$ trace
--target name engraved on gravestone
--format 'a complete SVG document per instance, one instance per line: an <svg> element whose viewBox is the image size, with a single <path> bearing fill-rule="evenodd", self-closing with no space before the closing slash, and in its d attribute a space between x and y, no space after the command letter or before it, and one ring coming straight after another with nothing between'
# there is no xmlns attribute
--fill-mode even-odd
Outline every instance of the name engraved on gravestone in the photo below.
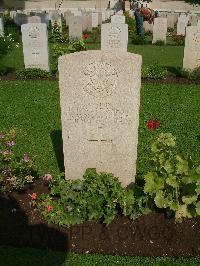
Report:
<svg viewBox="0 0 200 266"><path fill-rule="evenodd" d="M128 25L126 24L116 24L109 23L105 24L102 24L101 39L101 50L116 50L127 51L128 37Z"/></svg>
<svg viewBox="0 0 200 266"><path fill-rule="evenodd" d="M141 75L141 56L120 52L122 53L107 51L90 51L86 52L81 52L63 56L59 58L59 77L61 108L62 132L66 178L74 179L81 178L87 168L95 168L99 171L111 172L118 177L124 186L126 186L134 181L136 156L137 150L137 133L139 121L139 95ZM123 65L125 60L126 66Z"/></svg>
<svg viewBox="0 0 200 266"><path fill-rule="evenodd" d="M23 45L23 49L25 68L40 68L45 70L49 70L49 66L48 47L47 28L46 24L38 23L29 23L21 26L22 36Z"/></svg>

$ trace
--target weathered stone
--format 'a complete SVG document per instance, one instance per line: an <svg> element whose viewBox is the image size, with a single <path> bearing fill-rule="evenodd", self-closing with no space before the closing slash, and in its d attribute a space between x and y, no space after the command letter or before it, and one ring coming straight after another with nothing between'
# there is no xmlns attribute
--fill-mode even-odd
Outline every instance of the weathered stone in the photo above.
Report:
<svg viewBox="0 0 200 266"><path fill-rule="evenodd" d="M111 17L111 23L120 23L118 24L122 23L125 23L125 16L121 15L115 15Z"/></svg>
<svg viewBox="0 0 200 266"><path fill-rule="evenodd" d="M177 23L178 19L178 15L176 14L168 14L167 17L167 27L170 28L174 29L174 28Z"/></svg>
<svg viewBox="0 0 200 266"><path fill-rule="evenodd" d="M98 13L92 12L92 27L95 27L93 28L98 27Z"/></svg>
<svg viewBox="0 0 200 266"><path fill-rule="evenodd" d="M177 35L181 35L185 36L185 31L188 23L189 17L188 17L185 15L180 15L179 19L178 17L177 30Z"/></svg>
<svg viewBox="0 0 200 266"><path fill-rule="evenodd" d="M164 41L166 43L167 26L167 18L159 18L161 17L154 19L153 32L153 38L152 43L156 43L158 41Z"/></svg>
<svg viewBox="0 0 200 266"><path fill-rule="evenodd" d="M185 45L184 51L183 68L192 70L193 69L200 66L200 28L199 28L196 26L190 26L186 28L186 32Z"/></svg>
<svg viewBox="0 0 200 266"><path fill-rule="evenodd" d="M82 37L82 17L80 16L70 16L69 19L69 37L72 38L77 39L81 39Z"/></svg>
<svg viewBox="0 0 200 266"><path fill-rule="evenodd" d="M151 32L152 34L153 30L153 23L149 23L148 21L144 21L143 23L143 27L145 32Z"/></svg>
<svg viewBox="0 0 200 266"><path fill-rule="evenodd" d="M62 56L59 59L59 79L61 107L62 132L65 169L65 175L66 179L82 179L84 173L87 168L95 168L101 172L112 172L122 183L124 187L134 182L136 168L139 116L141 75L141 56L125 52L120 53L116 52L98 51L85 51Z"/></svg>
<svg viewBox="0 0 200 266"><path fill-rule="evenodd" d="M123 51L127 51L128 39L128 26L127 24L123 24L105 23L107 24L102 24L101 31L101 50L109 50L113 51L114 50Z"/></svg>
<svg viewBox="0 0 200 266"><path fill-rule="evenodd" d="M41 23L41 18L38 16L30 16L32 17L27 17L27 23Z"/></svg>
<svg viewBox="0 0 200 266"><path fill-rule="evenodd" d="M29 24L24 24L21 26L22 36L23 48L24 60L25 68L38 68L49 71L49 66L48 45L48 35L47 28L46 24L42 23L27 23Z"/></svg>

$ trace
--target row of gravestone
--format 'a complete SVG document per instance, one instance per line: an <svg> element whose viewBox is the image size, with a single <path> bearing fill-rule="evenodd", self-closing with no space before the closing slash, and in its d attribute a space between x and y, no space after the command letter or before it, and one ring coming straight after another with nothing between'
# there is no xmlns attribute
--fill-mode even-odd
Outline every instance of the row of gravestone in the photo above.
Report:
<svg viewBox="0 0 200 266"><path fill-rule="evenodd" d="M180 16L177 14L171 14L169 13L159 18L163 18L163 22L164 20L167 28L175 29L175 25L176 27L176 31L177 35L181 35L185 36L186 30L186 28L188 25L193 26L199 26L200 28L200 16L196 15L189 15L181 14ZM145 21L144 24L144 28L145 32L149 32L147 31L153 32L153 24L149 24L149 23ZM156 22L156 19L155 20Z"/></svg>
<svg viewBox="0 0 200 266"><path fill-rule="evenodd" d="M23 47L24 63L26 68L40 68L45 70L49 70L48 49L48 34L47 27L45 23L28 23L21 26ZM127 51L128 37L128 26L125 22L125 17L122 15L113 15L111 18L111 23L106 23L102 24L101 29L101 50L106 50ZM69 23L69 35L72 37L78 37L82 38L82 33L81 16L70 16Z"/></svg>
<svg viewBox="0 0 200 266"><path fill-rule="evenodd" d="M102 23L103 22L110 18L110 16L114 14L115 11L113 10L98 11L98 12L94 10L92 11L83 11L76 9L78 10L74 10L63 12L57 10L53 10L46 12L24 12L20 12L12 11L10 12L10 16L14 19L15 23L20 26L23 24L28 23L45 23L48 25L50 20L52 25L56 22L61 28L62 26L62 21L61 16L62 18L62 15L66 22L66 26L68 26L69 17L72 16L83 16L81 17L87 16L91 16L91 24L96 25L96 27ZM95 17L99 15L98 19ZM98 23L95 21L99 19Z"/></svg>

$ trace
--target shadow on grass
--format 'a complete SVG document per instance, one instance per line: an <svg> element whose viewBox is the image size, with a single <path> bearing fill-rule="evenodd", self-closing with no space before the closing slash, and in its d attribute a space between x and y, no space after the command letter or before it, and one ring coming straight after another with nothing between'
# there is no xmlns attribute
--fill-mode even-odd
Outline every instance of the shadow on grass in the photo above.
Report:
<svg viewBox="0 0 200 266"><path fill-rule="evenodd" d="M33 248L42 249L46 251L68 251L68 237L64 234L51 226L41 223L39 219L39 224L31 225L29 224L29 220L26 213L22 210L18 202L11 196L9 197L0 195L0 250L4 246L11 246L9 249L12 254L14 247L20 248ZM31 251L27 255L24 251L24 256L22 251L14 251L16 252L21 252L19 260L23 261L23 257L34 265L49 265L47 264L42 264L41 257L34 256ZM8 256L9 252L8 250L4 255L1 251L0 258L0 265L7 265L9 264L2 264L8 262L10 265L25 265L17 263L18 257L13 255ZM63 255L62 261L59 257L55 265L62 265L65 259ZM45 256L42 260L46 260Z"/></svg>
<svg viewBox="0 0 200 266"><path fill-rule="evenodd" d="M64 161L63 148L62 135L62 131L60 130L55 130L51 132L51 138L53 145L57 161L57 162L60 172L64 172L65 171L64 166Z"/></svg>

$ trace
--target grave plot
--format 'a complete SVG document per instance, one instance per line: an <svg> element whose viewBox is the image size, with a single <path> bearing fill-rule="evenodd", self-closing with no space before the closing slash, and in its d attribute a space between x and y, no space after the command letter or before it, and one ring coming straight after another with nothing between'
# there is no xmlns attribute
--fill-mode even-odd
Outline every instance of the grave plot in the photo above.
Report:
<svg viewBox="0 0 200 266"><path fill-rule="evenodd" d="M4 12L0 24L0 102L1 106L0 155L0 245L18 247L30 247L60 251L79 253L77 266L83 264L81 253L95 253L94 258L98 259L103 254L117 255L121 266L137 262L128 257L124 264L124 256L163 256L162 260L166 263L166 256L199 256L200 220L199 163L200 159L199 140L199 105L198 100L200 95L199 68L199 27L195 17L188 15L166 14L162 17L157 17L149 29L144 22L144 26L146 33L143 37L136 34L136 24L130 9L125 13L121 10L117 14L99 4L98 8L90 9L79 8L54 10L19 11ZM140 257L140 266L150 262ZM3 265L15 265L12 260L7 264L7 254ZM182 24L185 37L178 34ZM36 256L32 254L29 260L32 264ZM169 264L173 266L174 258L169 258ZM103 265L109 265L107 259ZM127 2L126 9L131 8ZM116 258L111 261L116 263Z"/></svg>

